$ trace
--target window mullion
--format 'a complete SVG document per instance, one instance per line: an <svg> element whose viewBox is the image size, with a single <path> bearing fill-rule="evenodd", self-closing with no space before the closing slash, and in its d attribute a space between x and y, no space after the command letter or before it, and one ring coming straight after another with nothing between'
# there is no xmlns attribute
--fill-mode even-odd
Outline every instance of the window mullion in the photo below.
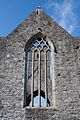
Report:
<svg viewBox="0 0 80 120"><path fill-rule="evenodd" d="M31 105L33 108L34 104L34 94L33 96L34 88L34 51L32 51L32 76L31 89L31 97L32 105Z"/></svg>
<svg viewBox="0 0 80 120"><path fill-rule="evenodd" d="M46 108L47 106L47 59L46 50L45 53L45 94L46 104Z"/></svg>
<svg viewBox="0 0 80 120"><path fill-rule="evenodd" d="M28 50L27 57L27 80L29 76L29 52Z"/></svg>
<svg viewBox="0 0 80 120"><path fill-rule="evenodd" d="M41 62L40 64L41 60L41 54L39 49L39 60L38 67L39 65L39 70L38 83L38 89L39 101L39 107L41 107L41 98L40 94L41 84Z"/></svg>

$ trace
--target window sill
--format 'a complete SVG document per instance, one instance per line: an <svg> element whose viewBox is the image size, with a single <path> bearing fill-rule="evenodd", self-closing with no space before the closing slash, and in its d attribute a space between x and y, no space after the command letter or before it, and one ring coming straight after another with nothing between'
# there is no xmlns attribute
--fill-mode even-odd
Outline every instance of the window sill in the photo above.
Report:
<svg viewBox="0 0 80 120"><path fill-rule="evenodd" d="M45 110L49 109L52 109L56 111L57 111L57 108L55 107L33 107L27 106L29 107L25 107L25 111L27 109L47 109Z"/></svg>

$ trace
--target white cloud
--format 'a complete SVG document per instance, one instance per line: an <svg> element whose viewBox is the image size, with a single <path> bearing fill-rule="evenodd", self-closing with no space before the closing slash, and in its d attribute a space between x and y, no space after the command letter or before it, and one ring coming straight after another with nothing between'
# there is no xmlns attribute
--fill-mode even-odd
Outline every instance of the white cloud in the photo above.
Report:
<svg viewBox="0 0 80 120"><path fill-rule="evenodd" d="M64 28L71 34L75 31L77 24L77 17L74 13L75 6L74 8L75 4L75 1L73 0L63 0L63 2L58 1L60 2L53 2L53 0L51 0L47 3L46 7L48 10L52 10L53 12L52 13L52 17L55 18L56 21Z"/></svg>

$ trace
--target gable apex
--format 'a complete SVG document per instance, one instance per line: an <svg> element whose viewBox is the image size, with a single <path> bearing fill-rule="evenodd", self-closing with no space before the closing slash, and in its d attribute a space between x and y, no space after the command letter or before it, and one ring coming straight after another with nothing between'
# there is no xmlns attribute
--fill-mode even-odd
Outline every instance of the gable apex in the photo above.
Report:
<svg viewBox="0 0 80 120"><path fill-rule="evenodd" d="M24 32L27 33L29 32L30 33L33 35L39 32L41 32L45 34L50 30L51 30L56 33L60 32L62 35L64 33L71 36L68 32L57 23L48 15L44 12L40 6L38 6L27 19L25 19L22 23L17 26L17 28L12 31L8 36L19 34L23 34Z"/></svg>
<svg viewBox="0 0 80 120"><path fill-rule="evenodd" d="M35 9L37 10L41 10L43 9L39 6Z"/></svg>

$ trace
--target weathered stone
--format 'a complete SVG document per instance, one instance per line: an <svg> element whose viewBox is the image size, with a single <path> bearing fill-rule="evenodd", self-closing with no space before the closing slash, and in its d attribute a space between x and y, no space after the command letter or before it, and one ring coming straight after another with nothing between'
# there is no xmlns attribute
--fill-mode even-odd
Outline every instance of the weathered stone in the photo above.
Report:
<svg viewBox="0 0 80 120"><path fill-rule="evenodd" d="M80 38L74 37L72 36L62 28L53 20L48 16L39 8L33 12L31 16L30 16L11 33L5 38L0 38L0 89L0 119L3 120L80 120ZM55 69L55 91L54 89L55 95L55 109L54 107L40 108L23 108L22 104L22 100L24 104L24 85L23 80L25 77L25 48L26 44L31 37L40 32L48 39L48 40L52 42L55 48L54 61L55 59L54 65Z"/></svg>

